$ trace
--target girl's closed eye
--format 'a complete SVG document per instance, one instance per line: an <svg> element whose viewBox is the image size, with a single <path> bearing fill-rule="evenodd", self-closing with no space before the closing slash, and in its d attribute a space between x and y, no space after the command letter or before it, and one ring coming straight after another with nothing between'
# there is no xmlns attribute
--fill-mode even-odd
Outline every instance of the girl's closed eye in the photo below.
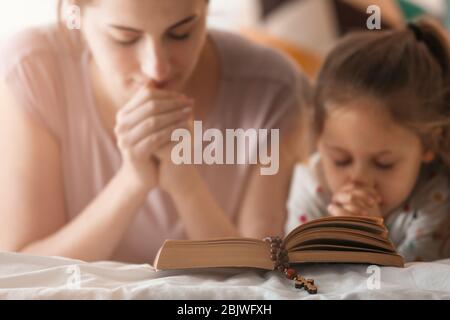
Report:
<svg viewBox="0 0 450 320"><path fill-rule="evenodd" d="M345 158L341 159L336 159L334 160L334 164L339 167L344 167L350 165L352 163L352 159L350 158Z"/></svg>
<svg viewBox="0 0 450 320"><path fill-rule="evenodd" d="M374 160L374 164L378 169L383 170L390 170L394 168L395 166L395 162L383 162L378 160Z"/></svg>

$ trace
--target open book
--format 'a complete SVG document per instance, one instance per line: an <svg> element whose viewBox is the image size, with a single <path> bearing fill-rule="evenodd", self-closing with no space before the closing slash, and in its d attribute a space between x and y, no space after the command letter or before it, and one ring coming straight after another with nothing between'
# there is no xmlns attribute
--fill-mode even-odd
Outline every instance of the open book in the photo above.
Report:
<svg viewBox="0 0 450 320"><path fill-rule="evenodd" d="M283 240L282 244L287 251L289 264L306 263L356 263L403 267L404 263L402 257L396 253L394 246L388 237L388 233L382 218L364 217L327 217L309 222L299 226L290 232ZM274 270L276 266L271 258L270 244L262 240L247 238L222 238L199 241L179 240L166 240L153 263L157 270L223 267L244 267Z"/></svg>

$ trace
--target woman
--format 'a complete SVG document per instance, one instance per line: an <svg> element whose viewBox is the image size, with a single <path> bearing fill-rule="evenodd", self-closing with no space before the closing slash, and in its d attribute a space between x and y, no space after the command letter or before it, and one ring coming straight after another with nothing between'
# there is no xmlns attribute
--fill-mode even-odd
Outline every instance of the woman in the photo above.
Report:
<svg viewBox="0 0 450 320"><path fill-rule="evenodd" d="M138 263L151 262L164 239L193 239L227 236L259 237L282 233L289 179L294 159L281 150L279 173L272 176L261 176L257 165L175 165L171 160L171 134L175 128L190 128L193 118L202 122L204 128L216 128L223 131L227 128L280 128L281 142L286 137L292 119L296 119L300 96L297 88L307 95L308 87L302 76L278 54L229 34L206 30L207 0L88 1L71 1L81 9L81 30L70 30L64 27L48 26L21 32L1 50L0 74L2 81L0 93L0 144L4 153L0 165L0 191L2 207L0 214L0 249L41 255L55 255L91 261L107 259Z"/></svg>

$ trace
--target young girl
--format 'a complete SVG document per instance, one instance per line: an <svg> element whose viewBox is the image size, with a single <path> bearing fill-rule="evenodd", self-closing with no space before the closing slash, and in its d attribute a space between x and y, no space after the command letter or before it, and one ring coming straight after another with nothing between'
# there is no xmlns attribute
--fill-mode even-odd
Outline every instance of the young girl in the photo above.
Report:
<svg viewBox="0 0 450 320"><path fill-rule="evenodd" d="M317 151L306 165L298 165L295 170L288 205L289 216L285 231L288 232L298 225L325 215L344 216L380 216L384 218L392 240L398 251L408 261L443 259L450 257L450 195L449 177L450 151L449 39L445 32L434 21L423 19L403 30L359 33L348 36L333 50L324 64L317 82L312 113L314 140Z"/></svg>

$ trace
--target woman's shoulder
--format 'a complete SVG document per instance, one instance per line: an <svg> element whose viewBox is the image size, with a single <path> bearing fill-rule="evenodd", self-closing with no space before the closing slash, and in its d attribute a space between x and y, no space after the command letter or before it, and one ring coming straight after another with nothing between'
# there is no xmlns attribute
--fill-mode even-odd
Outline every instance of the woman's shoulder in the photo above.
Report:
<svg viewBox="0 0 450 320"><path fill-rule="evenodd" d="M15 98L19 107L24 109L31 115L44 127L48 128L55 137L61 137L64 125L65 117L64 107L66 90L65 81L69 65L64 57L64 53L60 51L61 47L58 32L51 26L41 26L22 30L10 36L0 48L0 81L6 83L11 95Z"/></svg>
<svg viewBox="0 0 450 320"><path fill-rule="evenodd" d="M51 48L49 40L47 36L46 27L40 26L38 27L32 27L20 30L10 35L4 40L0 46L0 54L2 62L11 60L12 59L16 60L41 52L50 52Z"/></svg>
<svg viewBox="0 0 450 320"><path fill-rule="evenodd" d="M67 45L69 42L64 39L63 30L55 24L48 24L46 25L36 26L20 30L8 36L0 45L0 71L4 72L26 59L34 59L38 61L42 60L56 62L58 57L62 55L64 51L69 53ZM45 57L45 59L39 59L39 57Z"/></svg>
<svg viewBox="0 0 450 320"><path fill-rule="evenodd" d="M292 86L305 78L297 64L286 55L275 49L257 43L238 34L230 32L213 29L208 32L212 37L222 59L224 66L223 71L225 75L231 78L237 79L237 78L268 81L276 82L285 86Z"/></svg>
<svg viewBox="0 0 450 320"><path fill-rule="evenodd" d="M14 50L14 53L24 53L39 50L43 50L48 49L48 42L45 31L47 27L41 26L35 26L22 29L11 34L3 41L1 46L2 50L8 49L10 50Z"/></svg>

